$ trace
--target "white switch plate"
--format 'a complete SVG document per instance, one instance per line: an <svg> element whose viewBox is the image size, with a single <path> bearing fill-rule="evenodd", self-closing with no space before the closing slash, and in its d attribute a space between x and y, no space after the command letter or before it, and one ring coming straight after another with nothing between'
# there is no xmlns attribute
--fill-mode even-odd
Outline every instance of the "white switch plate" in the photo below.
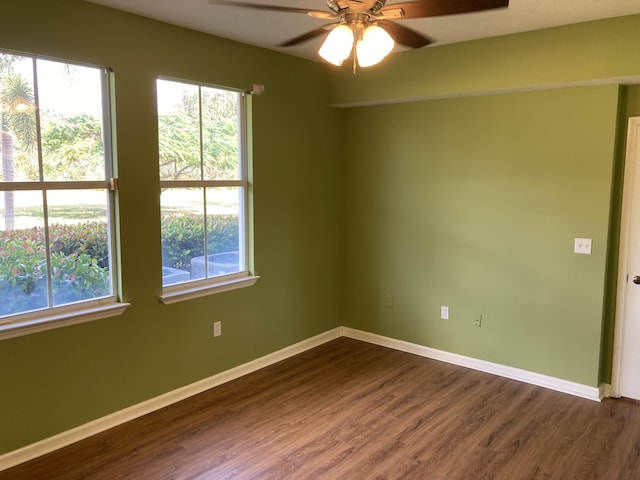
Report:
<svg viewBox="0 0 640 480"><path fill-rule="evenodd" d="M447 306L441 306L441 319L449 320L449 307Z"/></svg>
<svg viewBox="0 0 640 480"><path fill-rule="evenodd" d="M214 324L213 333L214 331L214 337L220 336L222 332L221 331L221 321L215 321Z"/></svg>
<svg viewBox="0 0 640 480"><path fill-rule="evenodd" d="M575 238L574 247L574 253L591 255L592 239L580 238Z"/></svg>

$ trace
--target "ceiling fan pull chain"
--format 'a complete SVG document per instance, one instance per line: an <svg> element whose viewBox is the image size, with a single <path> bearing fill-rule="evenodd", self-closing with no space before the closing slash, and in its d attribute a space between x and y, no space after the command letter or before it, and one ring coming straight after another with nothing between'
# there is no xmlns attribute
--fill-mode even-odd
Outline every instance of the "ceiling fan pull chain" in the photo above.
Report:
<svg viewBox="0 0 640 480"><path fill-rule="evenodd" d="M354 76L356 74L357 66L356 67L357 61L357 55L356 50L358 39L358 33L354 31L354 38L352 51L353 53L353 72Z"/></svg>

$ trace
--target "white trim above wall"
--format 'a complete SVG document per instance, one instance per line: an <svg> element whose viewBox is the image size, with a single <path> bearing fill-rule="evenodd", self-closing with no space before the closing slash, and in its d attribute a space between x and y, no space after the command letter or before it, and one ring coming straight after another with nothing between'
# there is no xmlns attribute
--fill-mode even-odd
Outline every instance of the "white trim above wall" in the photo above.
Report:
<svg viewBox="0 0 640 480"><path fill-rule="evenodd" d="M336 339L342 336L457 365L550 389L595 401L601 401L604 389L580 384L511 367L480 360L346 327L338 327L239 366L177 389L103 417L14 451L0 455L0 472L127 422L268 366Z"/></svg>
<svg viewBox="0 0 640 480"><path fill-rule="evenodd" d="M330 104L331 107L340 108L348 108L418 102L456 98L473 97L538 91L553 90L564 88L571 88L606 85L640 85L640 76L636 75L629 76L609 77L583 80L568 82L526 85L517 87L483 90L466 91L455 93L414 97L396 98L346 103L338 103Z"/></svg>

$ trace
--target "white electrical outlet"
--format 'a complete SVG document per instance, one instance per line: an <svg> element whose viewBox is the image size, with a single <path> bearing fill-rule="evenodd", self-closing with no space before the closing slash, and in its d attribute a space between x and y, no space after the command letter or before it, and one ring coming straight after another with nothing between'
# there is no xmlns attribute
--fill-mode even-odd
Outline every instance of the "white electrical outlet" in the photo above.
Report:
<svg viewBox="0 0 640 480"><path fill-rule="evenodd" d="M214 337L217 337L221 335L221 321L215 321L213 327L213 331Z"/></svg>
<svg viewBox="0 0 640 480"><path fill-rule="evenodd" d="M440 313L441 319L448 320L449 318L449 307L447 306L441 306L441 315Z"/></svg>
<svg viewBox="0 0 640 480"><path fill-rule="evenodd" d="M574 253L580 254L591 255L592 239L582 238L575 238L574 243Z"/></svg>

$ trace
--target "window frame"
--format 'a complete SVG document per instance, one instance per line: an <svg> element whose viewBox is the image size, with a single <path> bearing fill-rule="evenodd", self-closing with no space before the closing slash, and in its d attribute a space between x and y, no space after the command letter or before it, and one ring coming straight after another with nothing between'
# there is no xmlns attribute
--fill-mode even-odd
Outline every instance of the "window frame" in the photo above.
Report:
<svg viewBox="0 0 640 480"><path fill-rule="evenodd" d="M43 213L47 219L47 192L69 190L104 190L107 195L107 226L109 234L108 245L110 263L109 268L111 294L106 296L9 315L0 318L0 340L12 338L62 327L121 315L130 305L119 300L120 280L118 265L116 206L117 202L117 167L115 155L115 120L114 69L108 67L4 49L0 49L1 53L29 58L33 64L34 72L34 92L37 105L38 101L37 70L36 63L39 60L96 69L101 72L101 97L105 180L53 181L43 180L41 172L39 180L6 182L0 180L0 193L7 191L19 192L38 191L43 195ZM42 165L42 147L40 115L36 109L36 121L38 149L38 163ZM50 254L48 221L46 221L45 247L48 259ZM50 277L47 282L48 296L51 301ZM47 264L47 276L50 276L49 258Z"/></svg>
<svg viewBox="0 0 640 480"><path fill-rule="evenodd" d="M160 180L160 190L167 188L197 188L204 189L203 204L206 208L206 189L230 187L243 189L239 208L242 221L239 224L239 256L244 259L244 270L228 274L193 280L162 286L161 302L166 305L254 285L260 277L253 273L252 226L252 206L251 201L252 177L251 122L252 92L240 89L167 76L158 76L156 80L169 81L198 87L201 108L201 88L211 88L235 93L239 95L238 135L239 179L206 180L201 178L197 180ZM203 168L202 138L200 138L200 168ZM202 132L202 112L200 112L199 128ZM205 258L207 254L206 228L205 230Z"/></svg>

